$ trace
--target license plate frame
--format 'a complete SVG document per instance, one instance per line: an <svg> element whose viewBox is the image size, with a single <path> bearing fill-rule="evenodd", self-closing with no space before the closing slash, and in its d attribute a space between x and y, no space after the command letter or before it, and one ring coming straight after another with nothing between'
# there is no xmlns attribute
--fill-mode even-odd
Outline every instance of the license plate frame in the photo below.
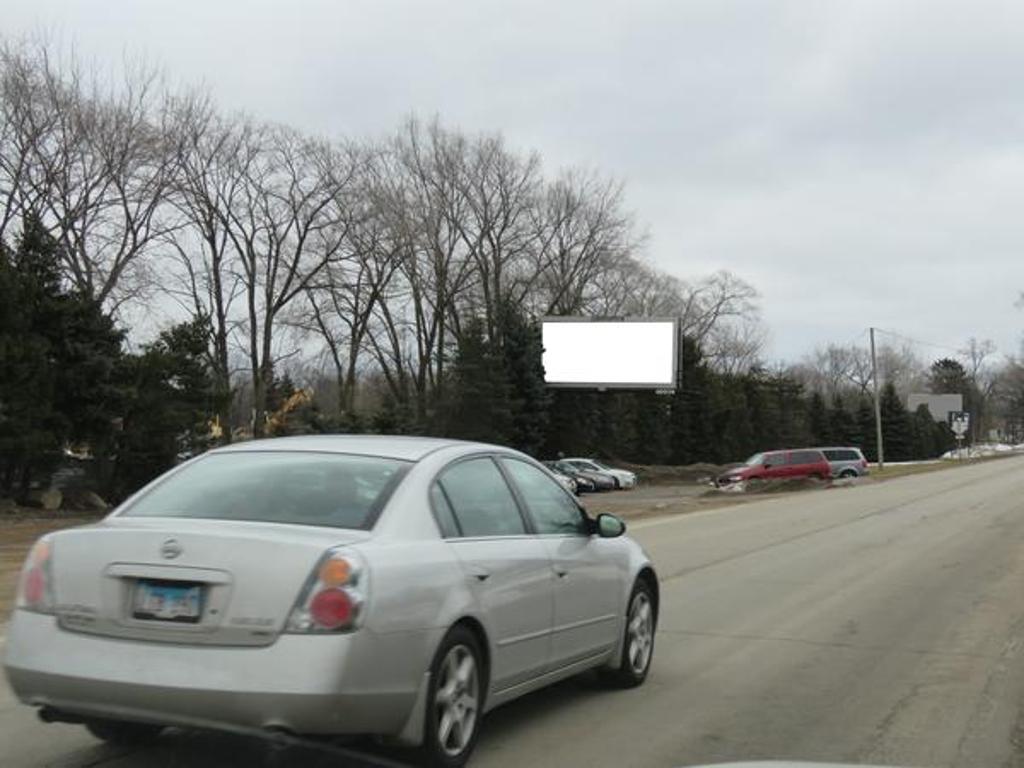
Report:
<svg viewBox="0 0 1024 768"><path fill-rule="evenodd" d="M139 578L135 583L132 590L132 618L149 622L196 624L201 620L204 606L204 591L202 583Z"/></svg>

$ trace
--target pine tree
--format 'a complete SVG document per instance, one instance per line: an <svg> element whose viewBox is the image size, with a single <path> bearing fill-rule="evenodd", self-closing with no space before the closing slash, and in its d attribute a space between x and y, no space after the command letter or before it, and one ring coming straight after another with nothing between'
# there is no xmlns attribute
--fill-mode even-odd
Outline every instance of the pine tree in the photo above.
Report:
<svg viewBox="0 0 1024 768"><path fill-rule="evenodd" d="M884 453L886 458L892 461L905 461L911 459L913 450L910 418L894 387L893 382L887 382L882 391L880 401Z"/></svg>
<svg viewBox="0 0 1024 768"><path fill-rule="evenodd" d="M209 328L204 317L175 326L159 335L157 340L143 348L141 354L126 356L120 366L122 380L131 383L131 392L123 412L122 429L117 435L116 459L107 489L109 498L123 498L174 465L180 457L194 455L206 449L210 441L209 421L217 406L213 377L208 365Z"/></svg>
<svg viewBox="0 0 1024 768"><path fill-rule="evenodd" d="M684 337L682 344L682 377L671 400L671 423L669 461L675 464L689 464L702 460L715 461L713 457L720 445L714 430L714 376L705 363L700 347L691 337Z"/></svg>
<svg viewBox="0 0 1024 768"><path fill-rule="evenodd" d="M486 336L484 323L478 319L472 319L463 328L452 367L453 376L445 431L449 436L470 440L507 444L513 429L513 409L510 399L507 375L501 354Z"/></svg>
<svg viewBox="0 0 1024 768"><path fill-rule="evenodd" d="M26 492L34 479L48 472L61 458L61 450L70 442L87 444L101 460L112 434L126 391L117 376L123 335L96 301L66 289L60 279L60 246L37 219L25 218L16 249L0 245L0 493Z"/></svg>
<svg viewBox="0 0 1024 768"><path fill-rule="evenodd" d="M876 425L874 409L870 400L861 398L856 415L856 439L854 444L858 445L868 460L874 462L878 460L877 452Z"/></svg>
<svg viewBox="0 0 1024 768"><path fill-rule="evenodd" d="M536 456L542 448L548 423L548 410L550 398L545 383L542 359L543 348L539 326L527 320L520 309L507 303L502 316L502 368L506 376L510 419L508 438L509 446Z"/></svg>
<svg viewBox="0 0 1024 768"><path fill-rule="evenodd" d="M927 406L922 403L910 417L910 421L912 441L912 459L930 459L938 456L936 438L936 423Z"/></svg>
<svg viewBox="0 0 1024 768"><path fill-rule="evenodd" d="M831 408L829 412L829 437L828 441L836 445L844 446L849 445L859 445L860 442L857 437L857 426L853 415L846 409L841 395L837 393L833 396Z"/></svg>
<svg viewBox="0 0 1024 768"><path fill-rule="evenodd" d="M830 427L828 411L824 399L819 392L813 392L808 402L807 409L808 426L812 437L812 442L818 445L825 445L831 442L832 431Z"/></svg>

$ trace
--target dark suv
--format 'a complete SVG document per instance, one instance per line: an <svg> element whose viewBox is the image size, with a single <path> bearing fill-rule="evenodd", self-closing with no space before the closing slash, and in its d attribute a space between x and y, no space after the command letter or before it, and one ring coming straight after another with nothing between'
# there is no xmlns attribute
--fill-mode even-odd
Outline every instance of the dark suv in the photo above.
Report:
<svg viewBox="0 0 1024 768"><path fill-rule="evenodd" d="M786 451L774 451L756 454L748 459L744 464L724 472L716 481L720 487L739 482L758 481L792 478L805 478L828 479L831 475L830 465L823 452L817 449L799 449Z"/></svg>

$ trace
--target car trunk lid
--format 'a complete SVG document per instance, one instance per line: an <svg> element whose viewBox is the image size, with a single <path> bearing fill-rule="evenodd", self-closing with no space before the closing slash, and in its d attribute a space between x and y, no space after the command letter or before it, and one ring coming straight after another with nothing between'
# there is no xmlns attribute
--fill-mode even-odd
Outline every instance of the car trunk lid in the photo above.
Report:
<svg viewBox="0 0 1024 768"><path fill-rule="evenodd" d="M64 629L121 638L205 645L268 645L280 634L299 593L322 554L330 547L354 544L369 537L367 532L271 523L165 518L123 518L111 518L97 525L65 531L55 537L53 562L57 617Z"/></svg>

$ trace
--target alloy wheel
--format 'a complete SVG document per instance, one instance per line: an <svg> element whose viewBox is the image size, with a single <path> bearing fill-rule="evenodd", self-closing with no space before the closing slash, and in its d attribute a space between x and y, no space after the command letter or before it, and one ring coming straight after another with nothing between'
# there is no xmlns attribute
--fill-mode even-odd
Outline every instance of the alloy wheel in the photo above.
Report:
<svg viewBox="0 0 1024 768"><path fill-rule="evenodd" d="M465 750L472 740L477 721L480 695L479 678L475 658L467 646L459 644L450 648L440 667L434 702L436 717L438 742L445 753L450 756L456 756Z"/></svg>
<svg viewBox="0 0 1024 768"><path fill-rule="evenodd" d="M628 624L628 635L627 658L633 672L639 675L644 673L649 662L653 645L653 612L650 597L641 591L635 595L630 610Z"/></svg>

